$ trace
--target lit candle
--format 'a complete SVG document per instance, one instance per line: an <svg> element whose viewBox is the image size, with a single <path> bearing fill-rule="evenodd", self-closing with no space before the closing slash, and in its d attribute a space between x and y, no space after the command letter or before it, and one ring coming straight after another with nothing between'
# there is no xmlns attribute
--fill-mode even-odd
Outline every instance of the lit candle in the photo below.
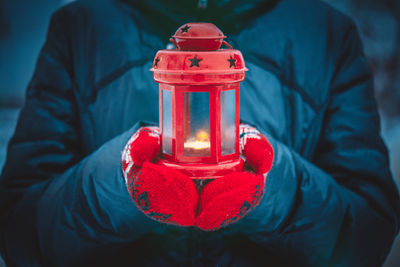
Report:
<svg viewBox="0 0 400 267"><path fill-rule="evenodd" d="M198 156L209 156L210 150L210 145L209 136L207 132L205 131L198 131L195 136L195 138L191 138L185 141L184 146L185 151L187 151L189 155Z"/></svg>
<svg viewBox="0 0 400 267"><path fill-rule="evenodd" d="M184 148L200 150L201 149L209 149L210 147L210 143L206 141L200 141L194 140L196 141L190 141L190 140L184 143Z"/></svg>

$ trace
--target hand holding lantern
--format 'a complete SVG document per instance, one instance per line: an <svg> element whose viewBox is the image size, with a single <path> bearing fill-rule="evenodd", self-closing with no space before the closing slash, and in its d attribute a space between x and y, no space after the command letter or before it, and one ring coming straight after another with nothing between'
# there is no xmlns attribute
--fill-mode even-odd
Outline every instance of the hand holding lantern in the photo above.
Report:
<svg viewBox="0 0 400 267"><path fill-rule="evenodd" d="M195 215L198 203L198 194L197 189L193 181L186 176L175 170L150 163L160 155L160 130L156 127L145 127L139 129L129 140L123 152L122 159L122 166L126 184L131 197L143 213L155 220L162 222L188 226L194 225L195 221Z"/></svg>
<svg viewBox="0 0 400 267"><path fill-rule="evenodd" d="M216 230L223 226L236 221L244 216L257 205L263 196L266 174L272 166L273 150L267 139L254 128L246 125L241 125L241 137L240 141L241 151L246 158L246 162L254 169L254 173L246 172L233 172L210 182L203 188L199 196L196 186L192 179L176 170L160 165L151 163L160 156L160 142L159 129L155 127L147 127L139 129L130 139L123 152L123 171L129 193L140 210L148 216L157 221L184 226L196 226L204 230Z"/></svg>
<svg viewBox="0 0 400 267"><path fill-rule="evenodd" d="M240 127L240 148L241 153L246 159L246 164L254 171L237 172L233 172L221 178L215 180L209 183L202 189L199 206L199 212L196 218L196 226L204 230L215 230L228 224L235 222L244 216L251 210L258 205L264 193L265 180L268 172L272 168L273 154L273 149L268 141L256 128L242 124Z"/></svg>
<svg viewBox="0 0 400 267"><path fill-rule="evenodd" d="M159 129L153 127L140 129L129 141L123 153L123 170L129 192L140 210L157 221L185 226L196 226L204 230L215 230L244 216L259 203L264 191L265 173L271 169L273 154L272 146L256 129L249 126L240 126L241 137L239 146L239 82L244 79L244 62L239 50L228 49L213 51L159 51L153 65L154 79L160 83L160 117L161 139ZM189 42L184 44L186 50L199 41L203 42L197 46L202 48L209 42L225 38L218 29L217 36L194 36L195 32L185 38L181 36L176 42ZM202 188L200 197L193 179L215 179ZM183 27L187 33L189 28L204 27L204 23L190 23L181 27L175 35L175 40ZM242 152L255 173L243 171L244 163L240 156ZM206 33L215 35L216 31L210 31Z"/></svg>

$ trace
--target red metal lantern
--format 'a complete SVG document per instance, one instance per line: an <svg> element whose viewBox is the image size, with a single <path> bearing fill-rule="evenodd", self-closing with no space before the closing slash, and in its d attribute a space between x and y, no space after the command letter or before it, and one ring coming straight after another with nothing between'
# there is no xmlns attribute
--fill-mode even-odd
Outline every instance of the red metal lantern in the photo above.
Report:
<svg viewBox="0 0 400 267"><path fill-rule="evenodd" d="M216 26L210 23L187 23L179 28L170 40L176 46L178 50L160 50L156 55L152 69L154 80L159 83L159 104L162 156L158 163L177 169L195 179L217 178L230 172L243 170L243 161L240 157L239 148L239 142L240 100L239 83L244 80L246 68L243 57L240 51L234 49L223 40L225 36ZM226 44L231 49L220 49L222 43Z"/></svg>

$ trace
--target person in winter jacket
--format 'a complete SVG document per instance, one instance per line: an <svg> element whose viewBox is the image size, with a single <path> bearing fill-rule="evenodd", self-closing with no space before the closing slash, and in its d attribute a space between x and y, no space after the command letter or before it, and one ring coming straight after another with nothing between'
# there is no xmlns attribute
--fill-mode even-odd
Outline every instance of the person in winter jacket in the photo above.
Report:
<svg viewBox="0 0 400 267"><path fill-rule="evenodd" d="M80 0L63 7L52 16L46 41L41 51L33 77L27 88L26 101L21 111L15 133L9 144L7 158L0 180L0 252L9 266L75 266L79 265L150 266L381 266L385 260L399 227L399 194L390 172L386 148L380 136L379 118L374 97L372 76L365 58L356 28L350 19L321 2L312 0L192 1ZM213 201L222 210L217 214L213 205L200 220L195 214L174 212L160 217L148 213L158 194L142 199L136 192L144 193L164 181L175 185L162 187L158 192L180 188L176 183L182 183L187 192L198 193L186 177L155 167L152 162L157 155L148 151L157 151L157 128L140 129L158 122L158 90L150 72L155 52L168 46L168 38L179 26L192 21L214 22L229 38L229 42L244 55L249 72L241 86L241 118L260 142L253 146L242 139L243 153L249 163L254 165L254 157L262 159L258 169L235 176L212 181L203 187L212 201L223 193L222 202ZM232 190L243 192L248 181L255 181L238 204ZM187 204L166 198L181 212ZM238 209L245 200L252 204L242 214ZM230 203L233 207L225 218L221 215ZM144 150L140 142L150 144L151 150ZM141 172L130 171L135 163ZM207 204L204 195L200 194L201 201ZM263 189L256 194L255 185ZM171 220L179 217L191 220ZM213 213L219 220L212 221Z"/></svg>

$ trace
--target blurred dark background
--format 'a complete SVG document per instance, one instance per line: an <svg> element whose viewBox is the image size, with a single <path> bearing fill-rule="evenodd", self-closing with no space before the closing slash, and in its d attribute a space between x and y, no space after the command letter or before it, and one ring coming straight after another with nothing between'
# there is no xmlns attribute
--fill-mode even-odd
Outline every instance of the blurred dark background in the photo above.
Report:
<svg viewBox="0 0 400 267"><path fill-rule="evenodd" d="M400 184L400 1L396 0L325 0L325 1L349 16L355 21L364 44L364 50L375 76L375 93L381 117L382 135L389 148L392 170L398 184ZM56 9L74 0L0 0L0 171L4 163L7 144L14 131L19 111L24 102L25 90L33 72L39 51L44 41L50 16ZM400 266L400 238L398 238L384 266L389 267L395 267ZM0 258L0 266L4 265Z"/></svg>

